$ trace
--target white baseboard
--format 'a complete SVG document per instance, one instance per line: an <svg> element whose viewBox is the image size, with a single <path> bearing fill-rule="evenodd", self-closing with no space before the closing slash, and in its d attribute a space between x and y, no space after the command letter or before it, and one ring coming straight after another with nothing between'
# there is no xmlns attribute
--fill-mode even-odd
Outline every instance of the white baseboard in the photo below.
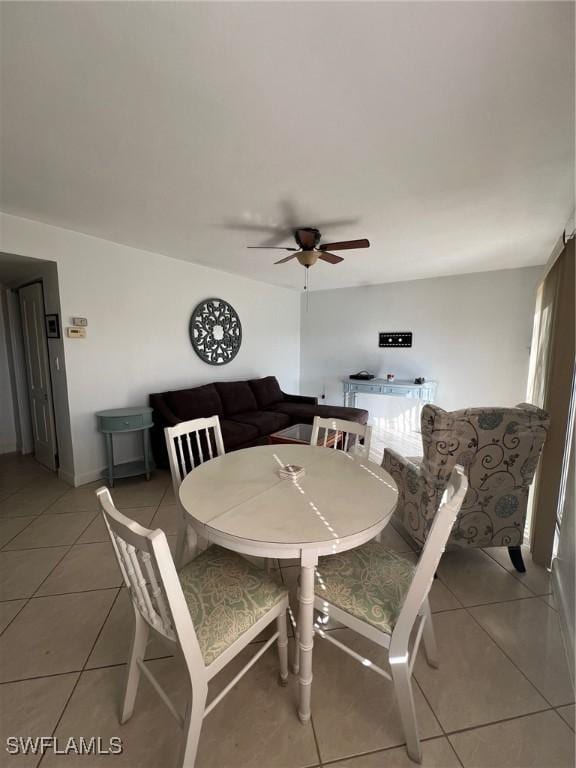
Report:
<svg viewBox="0 0 576 768"><path fill-rule="evenodd" d="M74 474L63 469L59 467L58 472L58 477L65 482L73 486L75 485L75 478Z"/></svg>
<svg viewBox="0 0 576 768"><path fill-rule="evenodd" d="M100 480L104 483L105 482L103 476L107 468L106 464L99 468L72 475L59 470L59 475L64 481L69 483L75 487L77 487ZM134 456L136 457L122 459L122 462L143 461L143 456ZM154 466L152 459L151 458L151 470Z"/></svg>

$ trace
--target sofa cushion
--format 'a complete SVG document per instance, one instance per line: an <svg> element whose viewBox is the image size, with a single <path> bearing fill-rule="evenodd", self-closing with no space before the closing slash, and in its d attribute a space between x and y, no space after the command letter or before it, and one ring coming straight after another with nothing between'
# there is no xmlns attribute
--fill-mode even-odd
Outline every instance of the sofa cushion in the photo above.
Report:
<svg viewBox="0 0 576 768"><path fill-rule="evenodd" d="M199 418L203 418L215 415L221 416L224 413L223 404L213 383L195 388L172 391L166 393L166 400L170 409L177 417L183 421Z"/></svg>
<svg viewBox="0 0 576 768"><path fill-rule="evenodd" d="M333 418L356 422L362 424L367 424L369 413L365 409L350 408L337 406L317 405L284 402L269 406L268 410L285 414L289 417L292 424L299 423L312 424L315 416L326 418Z"/></svg>
<svg viewBox="0 0 576 768"><path fill-rule="evenodd" d="M286 414L278 412L264 411L250 411L235 415L229 418L232 421L253 426L257 429L260 436L267 436L290 425L290 418Z"/></svg>
<svg viewBox="0 0 576 768"><path fill-rule="evenodd" d="M216 382L215 385L217 389L224 407L224 415L231 416L240 413L250 411L255 411L259 408L256 399L247 381L239 381L237 382Z"/></svg>
<svg viewBox="0 0 576 768"><path fill-rule="evenodd" d="M270 405L284 401L284 396L276 377L272 376L251 380L250 379L249 384L254 393L259 407L265 409Z"/></svg>
<svg viewBox="0 0 576 768"><path fill-rule="evenodd" d="M231 451L247 443L250 443L258 439L259 435L258 429L254 426L249 424L223 419L220 423L224 446L226 452Z"/></svg>

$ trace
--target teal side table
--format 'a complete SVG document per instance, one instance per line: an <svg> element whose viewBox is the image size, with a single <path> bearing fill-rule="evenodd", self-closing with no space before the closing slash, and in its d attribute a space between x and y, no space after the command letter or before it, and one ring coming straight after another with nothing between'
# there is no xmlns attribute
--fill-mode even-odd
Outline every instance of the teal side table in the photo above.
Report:
<svg viewBox="0 0 576 768"><path fill-rule="evenodd" d="M143 406L134 408L114 409L97 412L98 430L106 436L107 470L103 476L113 488L115 479L137 476L144 474L149 481L151 468L149 454L149 431L153 425L152 414L152 408ZM113 439L114 434L133 432L142 432L144 461L136 461L119 464L114 464Z"/></svg>

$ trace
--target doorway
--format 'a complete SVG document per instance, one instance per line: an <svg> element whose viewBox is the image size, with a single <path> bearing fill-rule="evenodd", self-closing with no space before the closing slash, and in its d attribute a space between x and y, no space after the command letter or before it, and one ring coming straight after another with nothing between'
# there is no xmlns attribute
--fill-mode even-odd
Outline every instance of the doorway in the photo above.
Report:
<svg viewBox="0 0 576 768"><path fill-rule="evenodd" d="M64 342L61 332L62 327L58 271L56 262L0 252L0 392L3 406L0 426L4 438L0 443L0 453L16 453L33 456L37 462L52 471L57 471L60 478L70 484L74 484L74 469L69 404L66 374Z"/></svg>
<svg viewBox="0 0 576 768"><path fill-rule="evenodd" d="M54 472L58 467L58 454L52 389L45 319L46 314L42 282L34 282L19 289L18 292L26 374L28 400L30 410L33 450L36 460Z"/></svg>

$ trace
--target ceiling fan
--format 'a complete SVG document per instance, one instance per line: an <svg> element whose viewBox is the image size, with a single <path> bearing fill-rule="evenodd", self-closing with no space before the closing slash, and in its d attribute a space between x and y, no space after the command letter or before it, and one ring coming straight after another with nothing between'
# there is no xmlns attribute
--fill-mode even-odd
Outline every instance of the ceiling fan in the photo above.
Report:
<svg viewBox="0 0 576 768"><path fill-rule="evenodd" d="M297 228L292 232L298 247L268 246L247 246L248 248L265 249L277 249L291 251L290 255L279 260L274 264L283 264L295 258L307 269L315 264L318 259L333 264L337 264L345 259L331 252L335 250L342 250L362 248L368 248L370 244L368 239L360 239L327 243L320 243L321 237L320 231L315 228L306 227L304 228Z"/></svg>

